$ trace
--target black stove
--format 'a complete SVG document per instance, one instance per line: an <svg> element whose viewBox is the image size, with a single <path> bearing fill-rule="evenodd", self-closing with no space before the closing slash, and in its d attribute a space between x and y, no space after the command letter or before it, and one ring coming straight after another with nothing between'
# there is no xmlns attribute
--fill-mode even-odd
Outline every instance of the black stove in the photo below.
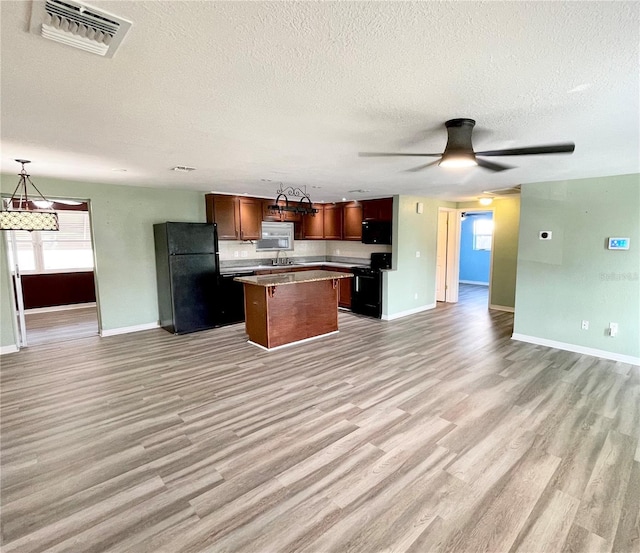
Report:
<svg viewBox="0 0 640 553"><path fill-rule="evenodd" d="M352 299L351 304L352 312L373 317L380 318L382 313L382 270L391 268L391 253L372 253L370 266L366 267L354 267L353 270L354 277L352 283Z"/></svg>

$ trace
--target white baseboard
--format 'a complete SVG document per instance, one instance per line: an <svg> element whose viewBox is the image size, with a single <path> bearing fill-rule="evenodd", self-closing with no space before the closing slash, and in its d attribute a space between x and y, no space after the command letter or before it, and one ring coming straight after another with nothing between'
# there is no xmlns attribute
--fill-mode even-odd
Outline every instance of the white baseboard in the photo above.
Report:
<svg viewBox="0 0 640 553"><path fill-rule="evenodd" d="M389 315L382 315L382 320L388 321L393 320L414 314L436 308L436 303L433 303L416 308L396 313Z"/></svg>
<svg viewBox="0 0 640 553"><path fill-rule="evenodd" d="M640 357L636 357L577 345L531 336L516 333L512 333L512 339L533 344L592 356L635 365L640 365Z"/></svg>
<svg viewBox="0 0 640 553"><path fill-rule="evenodd" d="M515 311L514 307L498 305L493 304L489 304L489 309L507 312L514 313Z"/></svg>
<svg viewBox="0 0 640 553"><path fill-rule="evenodd" d="M18 346L14 344L6 346L4 346L0 347L0 355L2 355L19 352L19 350Z"/></svg>
<svg viewBox="0 0 640 553"><path fill-rule="evenodd" d="M459 283L462 284L478 285L483 286L489 286L489 282L474 281L466 280L459 280Z"/></svg>
<svg viewBox="0 0 640 553"><path fill-rule="evenodd" d="M338 330L323 334L299 340L278 346L269 348L247 339L247 343L257 347L265 351L271 352L292 346L311 341L331 335L337 334L340 331Z"/></svg>
<svg viewBox="0 0 640 553"><path fill-rule="evenodd" d="M127 327L123 327L103 330L99 333L101 337L105 337L136 332L159 328L160 326L158 322L152 322L154 323L149 323Z"/></svg>
<svg viewBox="0 0 640 553"><path fill-rule="evenodd" d="M96 307L96 302L89 302L87 303L71 304L56 306L45 307L39 308L25 309L25 314L31 314L51 312L85 308Z"/></svg>

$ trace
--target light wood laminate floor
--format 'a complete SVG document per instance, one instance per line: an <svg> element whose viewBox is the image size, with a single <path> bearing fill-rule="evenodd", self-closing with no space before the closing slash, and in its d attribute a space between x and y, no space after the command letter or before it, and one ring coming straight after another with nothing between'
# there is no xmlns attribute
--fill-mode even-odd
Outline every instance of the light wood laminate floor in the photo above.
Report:
<svg viewBox="0 0 640 553"><path fill-rule="evenodd" d="M35 313L26 313L25 318L27 334L27 346L32 346L50 343L55 343L98 335L98 325L97 310L95 306L63 310Z"/></svg>
<svg viewBox="0 0 640 553"><path fill-rule="evenodd" d="M2 532L4 553L53 552L377 552L638 552L640 548L640 368L509 340L513 315L487 311L482 302L467 301L387 323L341 312L339 334L270 353L246 344L243 324L177 337L160 330L35 347L2 358Z"/></svg>

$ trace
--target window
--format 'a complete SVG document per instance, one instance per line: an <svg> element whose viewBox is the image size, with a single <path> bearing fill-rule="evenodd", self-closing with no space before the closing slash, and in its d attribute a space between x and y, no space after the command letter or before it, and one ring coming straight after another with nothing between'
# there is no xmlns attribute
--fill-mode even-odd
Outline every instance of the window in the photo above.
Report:
<svg viewBox="0 0 640 553"><path fill-rule="evenodd" d="M58 211L60 230L56 232L26 231L14 231L17 248L18 263L21 271L35 273L87 269L93 269L93 257L90 232L89 215L88 211Z"/></svg>
<svg viewBox="0 0 640 553"><path fill-rule="evenodd" d="M473 222L473 250L483 250L487 251L491 250L493 223L492 219L475 219Z"/></svg>

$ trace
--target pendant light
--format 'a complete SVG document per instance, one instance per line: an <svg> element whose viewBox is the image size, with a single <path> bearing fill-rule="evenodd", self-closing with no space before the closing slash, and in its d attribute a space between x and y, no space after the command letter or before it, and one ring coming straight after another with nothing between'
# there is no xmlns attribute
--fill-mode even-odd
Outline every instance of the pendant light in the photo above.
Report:
<svg viewBox="0 0 640 553"><path fill-rule="evenodd" d="M31 180L25 169L25 164L30 164L30 160L16 159L22 166L19 176L19 181L5 209L0 212L0 230L49 231L59 231L58 214L50 208L53 203L46 200ZM34 200L29 200L27 181L40 196ZM45 209L38 209L40 207Z"/></svg>

